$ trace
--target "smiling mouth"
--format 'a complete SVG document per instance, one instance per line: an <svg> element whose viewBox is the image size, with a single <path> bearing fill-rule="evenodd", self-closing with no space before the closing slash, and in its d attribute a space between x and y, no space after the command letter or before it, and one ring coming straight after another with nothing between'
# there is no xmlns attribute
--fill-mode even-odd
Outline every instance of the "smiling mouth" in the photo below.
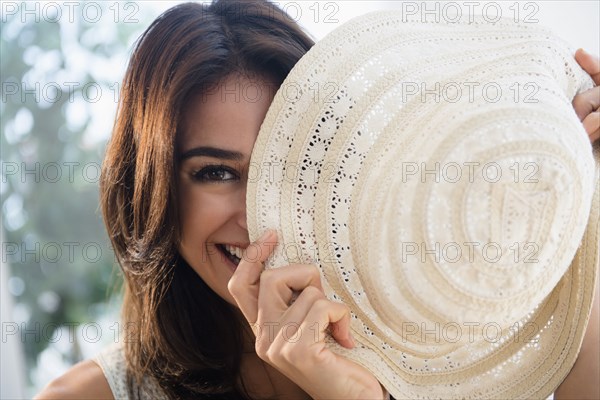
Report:
<svg viewBox="0 0 600 400"><path fill-rule="evenodd" d="M239 265L243 254L244 249L240 247L226 244L216 244L216 246L225 258L232 262L235 266Z"/></svg>

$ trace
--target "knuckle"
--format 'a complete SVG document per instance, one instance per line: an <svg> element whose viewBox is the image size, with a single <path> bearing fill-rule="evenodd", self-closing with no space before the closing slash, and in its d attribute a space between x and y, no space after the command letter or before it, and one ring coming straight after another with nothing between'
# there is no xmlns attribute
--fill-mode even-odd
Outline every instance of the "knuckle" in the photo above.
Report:
<svg viewBox="0 0 600 400"><path fill-rule="evenodd" d="M321 298L315 301L313 305L313 309L319 314L326 313L328 310L334 304L328 300Z"/></svg>
<svg viewBox="0 0 600 400"><path fill-rule="evenodd" d="M313 276L315 282L317 283L319 290L323 291L322 283L321 278L321 272L319 268L315 265L311 265L311 272Z"/></svg>
<svg viewBox="0 0 600 400"><path fill-rule="evenodd" d="M573 98L572 103L573 106L576 110L584 108L586 105L586 101L583 95L578 95Z"/></svg>
<svg viewBox="0 0 600 400"><path fill-rule="evenodd" d="M318 267L314 264L310 264L309 266L309 270L312 275L316 277L320 278L320 271Z"/></svg>
<svg viewBox="0 0 600 400"><path fill-rule="evenodd" d="M282 359L289 361L293 358L294 349L294 346L286 345L284 346L282 346L279 353Z"/></svg>
<svg viewBox="0 0 600 400"><path fill-rule="evenodd" d="M260 285L263 286L274 286L277 280L277 275L278 275L276 271L272 269L268 269L270 270L265 270L261 273L260 280Z"/></svg>
<svg viewBox="0 0 600 400"><path fill-rule="evenodd" d="M301 295L309 300L316 301L320 299L324 299L325 297L322 291L317 288L313 286L308 286L302 291Z"/></svg>
<svg viewBox="0 0 600 400"><path fill-rule="evenodd" d="M257 340L255 343L255 350L258 357L265 361L269 361L270 343L269 343L264 340Z"/></svg>
<svg viewBox="0 0 600 400"><path fill-rule="evenodd" d="M301 366L303 362L306 358L306 350L301 346L292 344L288 344L282 348L281 352L282 356L288 363L292 365Z"/></svg>
<svg viewBox="0 0 600 400"><path fill-rule="evenodd" d="M280 348L273 343L266 351L265 354L265 358L263 358L263 360L268 361L273 364L277 366L283 365L282 364L285 359L282 355L286 352L284 348Z"/></svg>
<svg viewBox="0 0 600 400"><path fill-rule="evenodd" d="M229 281L227 285L227 288L229 292L233 295L237 294L239 290L240 286L238 282L238 280L234 275Z"/></svg>
<svg viewBox="0 0 600 400"><path fill-rule="evenodd" d="M293 365L296 367L302 366L303 362L305 362L307 357L307 350L305 346L300 342L294 341L290 341L280 337L279 339L281 344L278 348L276 352L273 356L279 364Z"/></svg>

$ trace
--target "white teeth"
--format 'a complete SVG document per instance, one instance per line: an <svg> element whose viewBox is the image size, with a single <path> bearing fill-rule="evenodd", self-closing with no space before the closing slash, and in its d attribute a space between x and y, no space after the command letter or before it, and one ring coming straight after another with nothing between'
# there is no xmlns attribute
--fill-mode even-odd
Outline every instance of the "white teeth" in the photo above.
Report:
<svg viewBox="0 0 600 400"><path fill-rule="evenodd" d="M239 247L225 244L223 245L226 251L240 259L242 258L243 252L244 249L243 249Z"/></svg>

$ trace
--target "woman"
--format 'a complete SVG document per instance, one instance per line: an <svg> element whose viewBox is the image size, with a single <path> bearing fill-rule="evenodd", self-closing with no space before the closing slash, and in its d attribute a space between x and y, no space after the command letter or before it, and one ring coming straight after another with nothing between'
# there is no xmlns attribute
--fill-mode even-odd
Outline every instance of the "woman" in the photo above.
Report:
<svg viewBox="0 0 600 400"><path fill-rule="evenodd" d="M131 398L149 393L176 398L305 398L384 399L385 391L366 369L325 349L323 341L301 340L291 343L275 328L289 321L331 323L333 336L346 348L354 346L349 331L349 313L346 307L327 300L322 292L318 268L308 265L292 265L262 273L262 263L269 255L277 238L267 232L254 246L250 246L246 224L245 193L251 151L262 121L275 92L293 66L313 44L292 20L270 3L262 2L219 1L208 7L195 4L178 5L159 17L140 38L125 76L119 112L103 166L101 185L101 202L105 223L126 280L123 314L125 333L124 353L128 374L106 374L94 360L84 361L48 386L37 398L113 398L121 395L111 391L115 378L125 381ZM574 106L593 140L600 135L598 89L578 96ZM562 386L569 390L570 381L577 384L567 395L585 394L586 384L577 383L589 370L594 354L583 350L580 360ZM600 63L579 52L578 61L600 81ZM598 333L590 329L585 346L597 341ZM292 290L301 293L291 306ZM264 323L251 327L258 319Z"/></svg>

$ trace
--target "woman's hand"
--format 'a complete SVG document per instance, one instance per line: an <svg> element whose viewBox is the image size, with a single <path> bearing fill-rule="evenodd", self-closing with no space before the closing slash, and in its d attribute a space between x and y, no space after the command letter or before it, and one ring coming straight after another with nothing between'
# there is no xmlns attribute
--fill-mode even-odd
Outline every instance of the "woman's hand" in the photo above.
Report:
<svg viewBox="0 0 600 400"><path fill-rule="evenodd" d="M600 138L600 58L593 56L581 49L578 49L575 55L575 59L579 64L592 78L596 86L589 90L578 95L574 98L572 103L575 110L585 129L592 143Z"/></svg>
<svg viewBox="0 0 600 400"><path fill-rule="evenodd" d="M554 399L600 399L600 390L596 378L600 372L600 347L599 343L600 331L600 304L597 300L600 296L600 285L597 280L594 302L580 352L572 369L564 380L554 393ZM600 102L600 67L600 59L589 54L580 49L576 52L575 57L580 66L591 76L595 83L595 87L575 97L573 103L575 111L582 122L592 142L600 139L600 114L599 110Z"/></svg>
<svg viewBox="0 0 600 400"><path fill-rule="evenodd" d="M260 358L276 368L299 386L314 399L384 399L382 388L376 378L365 368L328 350L323 342L328 329L339 344L347 348L352 348L354 343L350 333L350 316L348 308L342 304L328 300L324 294L318 269L315 265L295 264L263 271L263 263L273 251L277 240L275 231L269 231L247 249L227 287L256 335L256 352Z"/></svg>

